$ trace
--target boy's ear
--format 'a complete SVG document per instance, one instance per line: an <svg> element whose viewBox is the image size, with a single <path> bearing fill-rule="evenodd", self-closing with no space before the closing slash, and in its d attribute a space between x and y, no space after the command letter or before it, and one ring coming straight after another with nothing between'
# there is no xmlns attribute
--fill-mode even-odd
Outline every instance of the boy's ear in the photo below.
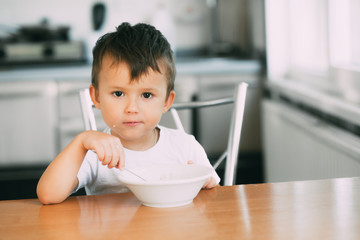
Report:
<svg viewBox="0 0 360 240"><path fill-rule="evenodd" d="M98 94L94 86L91 84L89 88L89 91L91 99L96 108L100 109L100 102L98 96Z"/></svg>
<svg viewBox="0 0 360 240"><path fill-rule="evenodd" d="M172 90L169 94L169 95L165 102L163 109L163 113L165 113L169 110L173 103L175 98L175 92L173 91Z"/></svg>

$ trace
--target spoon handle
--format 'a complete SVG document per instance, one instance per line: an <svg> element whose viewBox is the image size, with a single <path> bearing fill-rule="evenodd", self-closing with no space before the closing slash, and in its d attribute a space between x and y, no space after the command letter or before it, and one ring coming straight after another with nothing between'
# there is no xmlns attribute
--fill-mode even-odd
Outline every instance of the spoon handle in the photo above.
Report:
<svg viewBox="0 0 360 240"><path fill-rule="evenodd" d="M144 181L146 181L146 179L145 179L132 171L126 168L123 169L125 170L139 178L143 180Z"/></svg>

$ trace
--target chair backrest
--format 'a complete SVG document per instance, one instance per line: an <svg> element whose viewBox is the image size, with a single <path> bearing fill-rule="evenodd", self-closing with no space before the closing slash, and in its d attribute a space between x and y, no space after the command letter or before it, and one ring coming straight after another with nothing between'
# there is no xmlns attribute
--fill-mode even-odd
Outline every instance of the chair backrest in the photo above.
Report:
<svg viewBox="0 0 360 240"><path fill-rule="evenodd" d="M176 126L179 129L185 131L178 113L178 111L186 109L195 109L215 106L233 103L233 109L230 127L229 128L229 134L227 148L214 164L215 169L226 159L224 178L224 185L229 186L235 184L239 147L244 113L247 88L247 83L239 83L235 89L233 98L225 98L213 100L179 103L174 103L170 110L172 116ZM89 94L89 89L84 89L79 92L83 116L84 124L86 130L97 130L93 108L94 106Z"/></svg>
<svg viewBox="0 0 360 240"><path fill-rule="evenodd" d="M202 101L183 103L175 103L170 110L174 120L175 124L178 129L184 130L184 129L177 111L185 109L194 109L222 105L226 104L233 103L233 110L230 127L229 128L229 135L228 139L227 148L221 156L217 160L214 165L215 170L226 158L226 162L224 178L224 185L227 186L233 185L235 183L238 158L239 147L244 113L246 96L247 88L248 85L245 83L241 83L237 85L233 98L225 98L213 100L206 101Z"/></svg>
<svg viewBox="0 0 360 240"><path fill-rule="evenodd" d="M85 129L86 130L97 130L97 128L95 119L94 110L93 112L94 105L91 99L88 88L87 88L79 91L80 101L82 113Z"/></svg>

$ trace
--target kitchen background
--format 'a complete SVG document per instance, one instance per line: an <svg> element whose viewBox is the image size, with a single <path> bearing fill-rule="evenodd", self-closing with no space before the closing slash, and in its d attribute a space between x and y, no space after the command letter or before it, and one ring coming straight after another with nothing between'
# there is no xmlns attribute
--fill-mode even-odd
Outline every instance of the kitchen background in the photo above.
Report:
<svg viewBox="0 0 360 240"><path fill-rule="evenodd" d="M88 87L90 80L91 47L99 36L108 31L113 31L123 20L131 23L144 22L154 24L164 33L174 48L177 64L176 101L202 100L230 96L236 83L246 81L249 85L246 103L236 184L313 179L360 175L360 169L360 80L359 76L360 50L358 42L360 32L356 25L360 4L355 0L338 1L334 0L165 0L112 0L102 1L84 0L80 1L0 0L0 11L0 199L8 199L36 197L35 192L36 183L45 167L70 140L84 129L78 95L78 90ZM194 134L203 145L211 161L221 154L227 143L227 129L230 120L231 106L210 110L180 113L186 129ZM165 116L161 123L171 125L169 117ZM220 176L224 168L219 169Z"/></svg>

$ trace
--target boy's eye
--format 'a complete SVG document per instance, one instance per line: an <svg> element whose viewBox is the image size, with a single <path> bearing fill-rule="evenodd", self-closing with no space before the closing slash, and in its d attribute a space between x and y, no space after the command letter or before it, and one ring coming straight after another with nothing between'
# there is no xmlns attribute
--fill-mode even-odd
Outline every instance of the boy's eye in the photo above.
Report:
<svg viewBox="0 0 360 240"><path fill-rule="evenodd" d="M121 91L116 91L112 94L116 97L120 97L124 95L125 94Z"/></svg>
<svg viewBox="0 0 360 240"><path fill-rule="evenodd" d="M151 98L153 95L151 93L147 92L146 92L142 94L144 98Z"/></svg>

